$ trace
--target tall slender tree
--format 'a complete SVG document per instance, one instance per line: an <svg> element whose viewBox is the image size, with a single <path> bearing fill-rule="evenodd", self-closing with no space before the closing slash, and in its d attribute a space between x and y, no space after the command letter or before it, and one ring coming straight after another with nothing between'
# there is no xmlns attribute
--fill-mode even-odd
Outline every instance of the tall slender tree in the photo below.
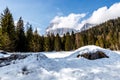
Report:
<svg viewBox="0 0 120 80"><path fill-rule="evenodd" d="M67 32L66 36L65 47L66 52L67 51L72 50L72 47L71 42L72 44L71 39L71 37L69 33L70 32Z"/></svg>
<svg viewBox="0 0 120 80"><path fill-rule="evenodd" d="M55 47L54 49L57 51L60 51L61 49L61 39L58 33L55 38L54 48Z"/></svg>
<svg viewBox="0 0 120 80"><path fill-rule="evenodd" d="M17 23L17 27L16 30L17 28L16 33L17 33L16 40L16 51L23 52L27 51L26 50L25 47L26 49L26 39L24 31L24 23L22 19L22 17L20 17Z"/></svg>
<svg viewBox="0 0 120 80"><path fill-rule="evenodd" d="M27 44L26 49L29 53L32 49L33 47L33 32L32 25L28 23L27 22L27 26L28 30L27 28L26 39L26 46Z"/></svg>
<svg viewBox="0 0 120 80"><path fill-rule="evenodd" d="M48 36L44 38L44 50L47 51L51 51L51 42L50 35L46 35Z"/></svg>
<svg viewBox="0 0 120 80"><path fill-rule="evenodd" d="M10 12L9 8L6 8L2 14L1 17L1 21L2 33L6 33L7 32L10 38L10 39L14 39L15 37L15 30L14 21L11 13Z"/></svg>
<svg viewBox="0 0 120 80"><path fill-rule="evenodd" d="M73 31L72 30L71 39L71 43L72 49L75 49L76 48L75 39L76 41L75 36L75 35Z"/></svg>
<svg viewBox="0 0 120 80"><path fill-rule="evenodd" d="M11 45L8 47L10 47L10 51L14 51L15 37L15 30L14 21L11 13L9 9L7 7L1 15L1 19L0 22L1 20L2 34L5 35L3 34L8 35L9 39L10 39Z"/></svg>
<svg viewBox="0 0 120 80"><path fill-rule="evenodd" d="M32 42L33 46L32 51L37 52L41 51L40 50L40 45L41 47L40 42L40 38L41 38L38 33L37 28L34 33L33 40L33 44Z"/></svg>

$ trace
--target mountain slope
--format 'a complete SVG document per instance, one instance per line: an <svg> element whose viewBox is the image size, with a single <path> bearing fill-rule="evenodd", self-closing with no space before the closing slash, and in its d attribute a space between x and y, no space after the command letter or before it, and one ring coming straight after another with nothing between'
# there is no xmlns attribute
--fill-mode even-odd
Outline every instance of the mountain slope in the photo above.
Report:
<svg viewBox="0 0 120 80"><path fill-rule="evenodd" d="M75 33L77 33L88 29L94 26L95 26L95 25L87 23L82 26L83 27L76 28L76 26L72 28L69 28L69 26L64 28L65 27L60 26L62 27L56 27L60 24L55 23L51 23L46 29L46 33L44 34L52 34L56 35L58 32L59 35L63 35L67 33L67 32L71 33L73 31Z"/></svg>
<svg viewBox="0 0 120 80"><path fill-rule="evenodd" d="M46 30L46 34L54 34L54 35L58 34L62 36L67 33L67 32L72 33L72 31L75 33L79 32L78 31L74 29L70 28L57 28L55 29L51 30L53 29L48 29Z"/></svg>

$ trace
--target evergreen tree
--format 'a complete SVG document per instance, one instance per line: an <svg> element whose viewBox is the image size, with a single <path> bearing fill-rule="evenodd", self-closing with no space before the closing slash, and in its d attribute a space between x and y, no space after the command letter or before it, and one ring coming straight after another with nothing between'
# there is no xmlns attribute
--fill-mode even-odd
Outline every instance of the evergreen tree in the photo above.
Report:
<svg viewBox="0 0 120 80"><path fill-rule="evenodd" d="M44 51L44 36L40 36L40 52L43 51Z"/></svg>
<svg viewBox="0 0 120 80"><path fill-rule="evenodd" d="M66 52L67 51L72 50L72 47L71 42L72 44L71 39L71 37L69 33L70 32L67 32L66 36L65 47Z"/></svg>
<svg viewBox="0 0 120 80"><path fill-rule="evenodd" d="M75 36L75 35L73 31L72 30L71 39L71 45L73 50L76 48L75 39L76 41Z"/></svg>
<svg viewBox="0 0 120 80"><path fill-rule="evenodd" d="M28 22L27 24L27 26L28 30L27 28L26 39L26 49L28 52L32 51L34 43L33 39L33 35L32 24L31 26Z"/></svg>
<svg viewBox="0 0 120 80"><path fill-rule="evenodd" d="M65 33L61 39L61 48L64 52L65 50L65 44L66 36Z"/></svg>
<svg viewBox="0 0 120 80"><path fill-rule="evenodd" d="M8 33L9 36L12 41L15 37L15 28L13 19L12 14L11 14L9 9L7 7L4 11L4 12L1 16L1 21L2 33Z"/></svg>
<svg viewBox="0 0 120 80"><path fill-rule="evenodd" d="M17 31L16 29L17 34L16 39L16 51L23 52L27 51L25 50L26 46L26 39L24 31L24 23L22 19L22 17L20 17L17 23L17 29L16 27Z"/></svg>
<svg viewBox="0 0 120 80"><path fill-rule="evenodd" d="M3 35L1 28L0 29L0 49L6 51L10 51L10 48L11 42L8 35L6 34L8 33L4 33Z"/></svg>
<svg viewBox="0 0 120 80"><path fill-rule="evenodd" d="M54 49L54 46L55 38L54 34L51 34L50 38L51 42L50 43L51 47L51 51L55 50Z"/></svg>
<svg viewBox="0 0 120 80"><path fill-rule="evenodd" d="M7 34L10 40L11 44L10 46L9 44L10 51L14 51L14 49L15 45L14 47L15 41L15 28L13 19L12 14L11 14L9 9L7 7L1 15L1 19L0 22L1 20L2 34L6 34L5 35Z"/></svg>
<svg viewBox="0 0 120 80"><path fill-rule="evenodd" d="M44 38L44 50L47 51L51 51L51 44L50 35L46 35L48 36Z"/></svg>
<svg viewBox="0 0 120 80"><path fill-rule="evenodd" d="M60 51L61 49L61 39L58 33L55 38L55 41L54 46L56 51Z"/></svg>
<svg viewBox="0 0 120 80"><path fill-rule="evenodd" d="M40 37L38 33L37 28L34 33L33 43L33 47L32 51L37 52L41 51L40 50L40 45L41 47L40 42Z"/></svg>

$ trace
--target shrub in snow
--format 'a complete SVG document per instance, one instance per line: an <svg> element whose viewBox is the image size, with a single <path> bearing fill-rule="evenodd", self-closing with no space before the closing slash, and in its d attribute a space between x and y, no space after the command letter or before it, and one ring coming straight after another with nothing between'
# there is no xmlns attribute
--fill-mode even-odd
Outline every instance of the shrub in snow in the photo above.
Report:
<svg viewBox="0 0 120 80"><path fill-rule="evenodd" d="M100 51L99 51L92 53L87 53L79 54L78 53L77 58L82 57L87 58L85 59L93 60L103 58L109 58L109 56L108 56L104 53Z"/></svg>

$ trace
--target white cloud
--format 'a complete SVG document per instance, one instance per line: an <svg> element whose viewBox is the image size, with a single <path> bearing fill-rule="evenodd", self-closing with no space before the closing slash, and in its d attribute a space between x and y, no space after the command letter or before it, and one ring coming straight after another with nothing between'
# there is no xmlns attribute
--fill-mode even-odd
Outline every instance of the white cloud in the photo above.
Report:
<svg viewBox="0 0 120 80"><path fill-rule="evenodd" d="M76 14L72 13L67 16L61 17L63 16L57 16L50 22L55 25L52 26L52 29L61 28L73 28L77 26L79 22L80 19L84 17L85 17L86 14Z"/></svg>
<svg viewBox="0 0 120 80"><path fill-rule="evenodd" d="M120 17L120 3L116 3L114 4L109 8L105 7L107 6L97 9L99 10L94 11L91 17L89 19L88 18L86 22L94 24L99 24L106 21L110 19L114 19L118 17Z"/></svg>
<svg viewBox="0 0 120 80"><path fill-rule="evenodd" d="M72 13L67 16L63 17L61 16L57 16L50 22L53 23L52 28L50 29L63 28L69 28L80 29L83 25L87 23L94 24L99 24L104 22L110 19L114 19L118 17L120 17L120 2L118 3L116 3L112 5L112 6L108 8L107 6L102 7L94 11L93 11L92 15L88 18L81 21L80 20L84 18L84 17L88 15L84 14L76 14Z"/></svg>

